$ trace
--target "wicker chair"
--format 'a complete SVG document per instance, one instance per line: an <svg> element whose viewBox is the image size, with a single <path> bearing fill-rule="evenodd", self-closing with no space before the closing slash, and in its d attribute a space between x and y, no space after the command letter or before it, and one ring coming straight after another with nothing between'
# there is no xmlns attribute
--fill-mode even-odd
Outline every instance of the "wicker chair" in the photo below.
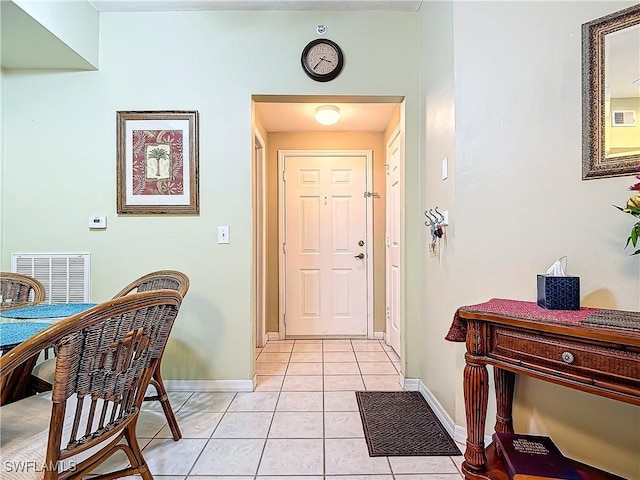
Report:
<svg viewBox="0 0 640 480"><path fill-rule="evenodd" d="M7 272L0 272L0 294L2 298L0 302L0 311L32 305L40 303L45 300L45 288L39 281L32 277L22 274Z"/></svg>
<svg viewBox="0 0 640 480"><path fill-rule="evenodd" d="M3 467L3 479L28 479L63 480L84 478L115 453L122 450L128 458L129 466L117 471L104 474L94 478L116 478L139 473L145 480L153 479L136 438L136 426L146 389L160 360L182 300L178 292L167 289L134 294L109 301L61 321L42 331L0 357L0 388L10 388L12 371L23 362L35 355L44 347L53 343L58 349L53 389L51 393L31 396L0 408L0 460Z"/></svg>
<svg viewBox="0 0 640 480"><path fill-rule="evenodd" d="M116 298L125 296L133 292L140 292L158 289L170 289L177 290L183 298L189 289L189 278L182 272L171 270L163 270L150 273L139 278L128 285L113 297ZM159 361L157 367L154 372L150 383L155 387L156 395L146 396L144 401L159 401L166 417L174 440L177 441L183 437L168 398L161 374L161 365Z"/></svg>

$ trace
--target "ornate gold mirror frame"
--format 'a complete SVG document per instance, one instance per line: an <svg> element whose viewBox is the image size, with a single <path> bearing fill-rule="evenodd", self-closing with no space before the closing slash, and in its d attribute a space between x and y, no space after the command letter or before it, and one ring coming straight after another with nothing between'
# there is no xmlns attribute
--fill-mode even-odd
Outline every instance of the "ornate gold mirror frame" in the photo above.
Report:
<svg viewBox="0 0 640 480"><path fill-rule="evenodd" d="M604 177L620 176L638 173L637 167L640 163L640 4L582 24L583 157L582 180Z"/></svg>

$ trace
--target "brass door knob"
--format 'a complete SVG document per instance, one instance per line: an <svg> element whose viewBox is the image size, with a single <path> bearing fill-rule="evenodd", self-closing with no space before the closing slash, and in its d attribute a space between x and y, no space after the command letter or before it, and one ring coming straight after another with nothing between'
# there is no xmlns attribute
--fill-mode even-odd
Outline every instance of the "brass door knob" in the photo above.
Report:
<svg viewBox="0 0 640 480"><path fill-rule="evenodd" d="M359 254L354 256L354 258L363 259L364 259L364 254L362 253Z"/></svg>

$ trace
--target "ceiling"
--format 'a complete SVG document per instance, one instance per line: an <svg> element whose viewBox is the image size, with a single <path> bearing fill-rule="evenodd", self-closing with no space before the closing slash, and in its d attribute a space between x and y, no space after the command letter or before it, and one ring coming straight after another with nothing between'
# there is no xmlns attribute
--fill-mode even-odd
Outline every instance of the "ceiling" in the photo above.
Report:
<svg viewBox="0 0 640 480"><path fill-rule="evenodd" d="M388 0L384 1L366 0L89 0L99 12L165 11L187 11L242 10L294 10L367 11L418 11L423 0Z"/></svg>
<svg viewBox="0 0 640 480"><path fill-rule="evenodd" d="M277 102L257 102L255 105L257 113L265 129L269 132L294 132L327 131L376 132L383 132L387 126L399 102L393 103L358 103L322 101L318 97L307 102L293 102L289 103ZM328 104L336 106L340 109L340 120L336 124L329 126L320 125L314 119L317 106Z"/></svg>

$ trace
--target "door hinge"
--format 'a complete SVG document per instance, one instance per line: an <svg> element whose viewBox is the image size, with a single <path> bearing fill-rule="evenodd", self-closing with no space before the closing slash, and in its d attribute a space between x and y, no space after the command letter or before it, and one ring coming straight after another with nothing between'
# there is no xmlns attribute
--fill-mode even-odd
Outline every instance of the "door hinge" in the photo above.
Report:
<svg viewBox="0 0 640 480"><path fill-rule="evenodd" d="M286 242L283 242L282 246L283 248L283 253L286 253Z"/></svg>
<svg viewBox="0 0 640 480"><path fill-rule="evenodd" d="M364 192L364 198L374 197L375 198L380 198L380 195L376 192Z"/></svg>

